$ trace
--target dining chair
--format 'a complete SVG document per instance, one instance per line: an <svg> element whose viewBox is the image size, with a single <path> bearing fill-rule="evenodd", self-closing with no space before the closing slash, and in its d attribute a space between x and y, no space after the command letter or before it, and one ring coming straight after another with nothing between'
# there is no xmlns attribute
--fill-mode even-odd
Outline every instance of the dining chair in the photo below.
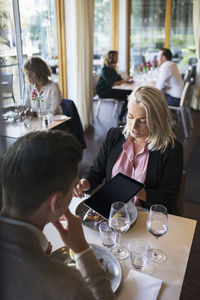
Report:
<svg viewBox="0 0 200 300"><path fill-rule="evenodd" d="M191 111L190 107L191 97L190 93L192 84L193 83L193 79L191 77L190 81L188 81L185 83L183 91L181 97L179 106L168 106L170 110L175 111L182 116L181 117L181 118L184 131L184 135L186 139L189 137L187 125L185 116L188 115L190 126L191 130L192 129L194 128L193 123L192 117L191 115Z"/></svg>
<svg viewBox="0 0 200 300"><path fill-rule="evenodd" d="M69 130L70 133L76 136L80 143L82 144L84 150L85 147L86 149L86 144L83 131L83 128L79 114L75 104L72 100L68 99L62 99L61 105L63 112L64 115L71 117L71 119L64 123L63 126L60 126L60 129L65 129Z"/></svg>
<svg viewBox="0 0 200 300"><path fill-rule="evenodd" d="M186 83L186 82L191 80L192 79L193 79L193 83L195 82L196 72L196 65L194 64L190 66L189 66L187 70L185 71L184 78L184 83Z"/></svg>
<svg viewBox="0 0 200 300"><path fill-rule="evenodd" d="M179 193L177 200L177 204L178 214L180 216L184 216L184 199L185 191L186 175L186 171L184 170L183 169L181 183Z"/></svg>
<svg viewBox="0 0 200 300"><path fill-rule="evenodd" d="M98 101L97 104L95 112L95 117L99 117L98 116L102 102L114 102L114 104L113 117L114 117L118 118L119 114L120 100L119 100L112 98L102 98L98 95L95 92L97 83L99 78L99 74L97 74L93 76L93 95L94 95L93 99L94 101Z"/></svg>
<svg viewBox="0 0 200 300"><path fill-rule="evenodd" d="M113 117L114 117L118 118L119 114L119 110L120 102L122 101L112 98L101 98L96 94L93 99L93 100L97 100L98 101L97 104L95 113L95 117L98 117L99 112L101 104L103 103L101 102L114 102L114 104Z"/></svg>
<svg viewBox="0 0 200 300"><path fill-rule="evenodd" d="M1 73L0 76L0 87L2 95L2 99L5 99L12 98L15 104L15 100L13 90L13 74Z"/></svg>

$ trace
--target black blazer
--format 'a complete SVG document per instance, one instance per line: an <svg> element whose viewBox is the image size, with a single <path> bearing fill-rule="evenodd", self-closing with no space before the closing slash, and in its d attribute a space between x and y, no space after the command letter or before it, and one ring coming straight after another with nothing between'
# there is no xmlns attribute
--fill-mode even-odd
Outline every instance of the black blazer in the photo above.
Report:
<svg viewBox="0 0 200 300"><path fill-rule="evenodd" d="M183 164L183 147L179 142L175 141L175 145L174 149L170 144L163 154L158 150L149 152L149 157L145 182L146 198L147 196L146 202L140 200L142 206L149 209L152 204L162 204L166 206L169 213L177 213L176 201L178 196L182 176ZM119 128L111 128L108 133L106 138L93 164L82 177L88 179L91 185L91 190L95 188L99 184L106 178L106 182L110 180L113 167L122 150L122 145L126 141Z"/></svg>

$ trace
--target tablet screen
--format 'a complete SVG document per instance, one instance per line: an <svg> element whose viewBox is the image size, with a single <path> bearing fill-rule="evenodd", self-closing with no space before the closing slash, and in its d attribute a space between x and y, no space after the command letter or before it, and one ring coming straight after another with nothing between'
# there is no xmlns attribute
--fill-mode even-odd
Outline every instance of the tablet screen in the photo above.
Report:
<svg viewBox="0 0 200 300"><path fill-rule="evenodd" d="M114 177L106 184L89 198L84 201L85 205L92 209L102 216L107 219L109 218L110 208L111 208L111 204L115 202L122 202L126 203L144 187L144 184L141 183L121 173L119 173Z"/></svg>

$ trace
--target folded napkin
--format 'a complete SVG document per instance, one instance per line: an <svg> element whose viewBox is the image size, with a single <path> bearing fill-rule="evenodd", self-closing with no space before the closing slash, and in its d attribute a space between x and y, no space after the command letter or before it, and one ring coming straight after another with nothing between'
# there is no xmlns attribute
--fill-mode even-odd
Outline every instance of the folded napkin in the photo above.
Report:
<svg viewBox="0 0 200 300"><path fill-rule="evenodd" d="M130 270L128 275L126 278L124 283L122 287L122 290L118 298L120 300L156 300L160 289L162 284L162 280L143 273L138 271Z"/></svg>

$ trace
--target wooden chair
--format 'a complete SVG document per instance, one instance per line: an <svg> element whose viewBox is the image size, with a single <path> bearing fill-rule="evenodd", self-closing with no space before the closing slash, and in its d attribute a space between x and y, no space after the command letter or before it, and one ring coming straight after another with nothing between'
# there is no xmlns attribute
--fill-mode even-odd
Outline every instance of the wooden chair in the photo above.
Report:
<svg viewBox="0 0 200 300"><path fill-rule="evenodd" d="M185 116L186 115L188 115L190 126L192 130L194 128L192 119L190 106L191 98L190 92L193 81L192 78L191 80L186 82L183 90L179 106L168 106L170 110L177 111L177 113L181 115L182 125L183 123L184 135L186 139L189 137L186 121Z"/></svg>
<svg viewBox="0 0 200 300"><path fill-rule="evenodd" d="M179 216L183 216L184 214L184 197L185 191L186 175L186 171L183 170L182 174L182 178L180 188L179 194L177 200L177 204L178 214Z"/></svg>
<svg viewBox="0 0 200 300"><path fill-rule="evenodd" d="M0 76L0 87L2 95L2 99L4 99L13 98L14 104L15 102L15 100L13 90L13 74L11 74L1 73Z"/></svg>

